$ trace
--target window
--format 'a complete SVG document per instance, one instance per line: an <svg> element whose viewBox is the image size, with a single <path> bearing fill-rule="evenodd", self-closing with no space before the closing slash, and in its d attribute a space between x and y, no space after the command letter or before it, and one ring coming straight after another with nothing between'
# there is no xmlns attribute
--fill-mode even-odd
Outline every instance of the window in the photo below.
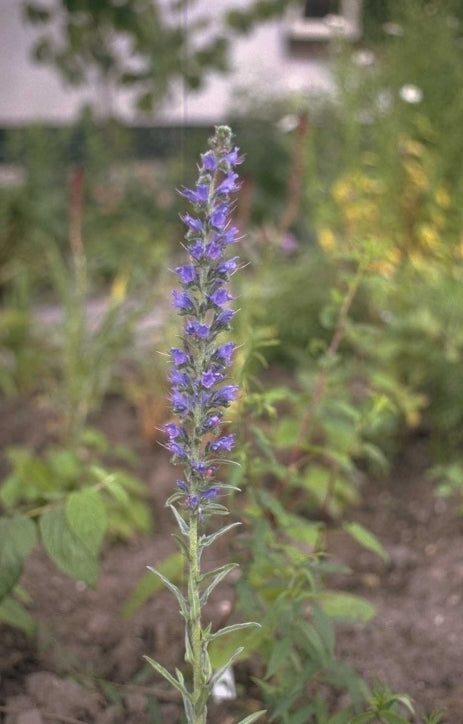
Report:
<svg viewBox="0 0 463 724"><path fill-rule="evenodd" d="M285 26L289 41L319 43L327 42L337 35L340 35L348 40L355 41L361 37L361 6L362 0L304 0L299 4L291 5L286 14Z"/></svg>

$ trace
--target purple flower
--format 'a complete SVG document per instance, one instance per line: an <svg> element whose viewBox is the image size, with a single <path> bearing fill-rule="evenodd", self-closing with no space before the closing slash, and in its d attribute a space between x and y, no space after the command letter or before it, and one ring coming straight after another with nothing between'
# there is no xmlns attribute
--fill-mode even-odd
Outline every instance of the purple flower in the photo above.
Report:
<svg viewBox="0 0 463 724"><path fill-rule="evenodd" d="M205 245L201 239L197 239L194 243L188 246L188 251L190 255L194 260L199 261L203 259L205 255L206 251Z"/></svg>
<svg viewBox="0 0 463 724"><path fill-rule="evenodd" d="M232 193L238 189L237 178L238 180L238 174L233 172L229 172L226 177L219 185L214 192L218 195Z"/></svg>
<svg viewBox="0 0 463 724"><path fill-rule="evenodd" d="M226 309L219 313L214 321L214 327L222 329L220 328L228 329L235 312L235 311L230 309Z"/></svg>
<svg viewBox="0 0 463 724"><path fill-rule="evenodd" d="M172 440L170 440L166 446L169 451L173 453L176 457L183 458L187 458L187 451L184 446Z"/></svg>
<svg viewBox="0 0 463 724"><path fill-rule="evenodd" d="M185 372L180 371L175 368L172 368L169 374L169 379L173 385L180 387L188 387L190 382L190 376Z"/></svg>
<svg viewBox="0 0 463 724"><path fill-rule="evenodd" d="M207 256L210 260L214 261L218 259L222 256L223 250L222 246L216 241L211 241L206 247L205 252Z"/></svg>
<svg viewBox="0 0 463 724"><path fill-rule="evenodd" d="M216 413L211 415L210 415L203 420L202 427L202 432L208 431L213 429L218 426L221 422L222 418L222 414Z"/></svg>
<svg viewBox="0 0 463 724"><path fill-rule="evenodd" d="M215 305L219 307L232 299L232 295L224 288L220 287L211 294L209 296L209 300Z"/></svg>
<svg viewBox="0 0 463 724"><path fill-rule="evenodd" d="M231 451L234 445L235 439L234 441L234 436L235 435L232 434L219 438L209 443L208 442L208 447L211 451L216 452L227 451Z"/></svg>
<svg viewBox="0 0 463 724"><path fill-rule="evenodd" d="M235 147L233 150L226 154L223 158L223 160L228 162L231 165L237 165L241 163L243 159L239 155L239 148Z"/></svg>
<svg viewBox="0 0 463 724"><path fill-rule="evenodd" d="M171 422L165 424L163 429L169 436L172 440L176 439L184 434L184 429L180 427L177 423Z"/></svg>
<svg viewBox="0 0 463 724"><path fill-rule="evenodd" d="M185 414L189 412L191 407L191 400L189 396L175 389L171 393L171 399L172 407L175 413L181 414Z"/></svg>
<svg viewBox="0 0 463 724"><path fill-rule="evenodd" d="M230 341L223 344L216 349L214 355L217 359L218 358L223 361L226 366L230 365L232 361L232 356L236 348L233 342Z"/></svg>
<svg viewBox="0 0 463 724"><path fill-rule="evenodd" d="M173 306L183 311L188 312L194 311L194 303L192 298L187 291L172 290L173 300Z"/></svg>
<svg viewBox="0 0 463 724"><path fill-rule="evenodd" d="M238 265L238 257L232 257L222 263L216 267L216 273L222 275L228 275L236 270Z"/></svg>
<svg viewBox="0 0 463 724"><path fill-rule="evenodd" d="M218 493L218 488L216 487L211 487L201 492L201 498L207 500L217 497Z"/></svg>
<svg viewBox="0 0 463 724"><path fill-rule="evenodd" d="M183 266L176 267L175 271L181 279L182 283L188 285L196 280L196 268L192 265L181 265Z"/></svg>
<svg viewBox="0 0 463 724"><path fill-rule="evenodd" d="M219 229L223 229L228 219L228 216L230 212L230 205L226 203L222 203L211 213L210 218L211 223L214 227Z"/></svg>
<svg viewBox="0 0 463 724"><path fill-rule="evenodd" d="M201 339L206 339L209 337L211 330L209 326L201 323L197 320L189 320L185 326L185 332L189 335Z"/></svg>
<svg viewBox="0 0 463 724"><path fill-rule="evenodd" d="M203 228L203 222L199 219L192 217L188 214L185 214L180 217L184 223L188 225L191 230L197 232L201 232Z"/></svg>
<svg viewBox="0 0 463 724"><path fill-rule="evenodd" d="M223 379L223 375L219 372L215 372L209 369L202 373L201 378L201 384L207 389L209 389L215 384Z"/></svg>
<svg viewBox="0 0 463 724"><path fill-rule="evenodd" d="M213 403L217 406L226 406L234 400L236 396L238 389L237 385L226 385L216 392L213 398Z"/></svg>
<svg viewBox="0 0 463 724"><path fill-rule="evenodd" d="M207 203L209 196L209 190L210 186L207 184L197 184L196 190L192 190L184 187L180 193L186 198L190 201L195 204L200 204Z"/></svg>
<svg viewBox="0 0 463 724"><path fill-rule="evenodd" d="M185 501L187 506L194 509L198 506L199 500L199 496L196 494L188 496L187 497Z"/></svg>
<svg viewBox="0 0 463 724"><path fill-rule="evenodd" d="M190 358L186 352L178 348L171 348L170 353L174 363L177 366L181 366L189 362Z"/></svg>
<svg viewBox="0 0 463 724"><path fill-rule="evenodd" d="M230 227L230 228L224 231L222 235L223 242L228 245L236 242L239 233L239 229L236 227Z"/></svg>
<svg viewBox="0 0 463 724"><path fill-rule="evenodd" d="M214 151L209 151L201 155L202 164L204 169L208 171L215 171L218 165L218 162L213 152Z"/></svg>
<svg viewBox="0 0 463 724"><path fill-rule="evenodd" d="M182 214L181 218L186 225L185 244L190 262L174 268L182 288L173 292L173 305L185 319L181 345L170 350L172 365L169 374L171 385L171 406L179 422L169 422L163 427L168 439L166 447L173 455L174 462L181 462L185 470L183 478L176 483L186 506L202 521L208 513L207 503L220 493L221 483L214 483L217 468L210 462L220 453L231 451L234 445L234 435L221 433L224 411L236 397L238 386L224 383L226 368L231 365L235 346L233 342L218 343L217 338L229 326L235 312L228 307L233 297L227 285L230 276L238 267L238 257L226 259L227 246L237 240L240 231L229 223L233 203L230 197L239 188L238 175L234 170L234 165L240 162L238 148L231 148L231 132L226 126L218 127L208 152L202 155L197 183L190 188L183 187L179 193L192 204L193 212ZM211 514L215 507L211 504Z"/></svg>

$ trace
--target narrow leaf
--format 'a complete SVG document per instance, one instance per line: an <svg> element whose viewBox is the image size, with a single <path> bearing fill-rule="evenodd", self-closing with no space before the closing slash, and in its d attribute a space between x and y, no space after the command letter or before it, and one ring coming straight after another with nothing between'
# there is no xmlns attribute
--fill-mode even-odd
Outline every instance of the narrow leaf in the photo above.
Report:
<svg viewBox="0 0 463 724"><path fill-rule="evenodd" d="M131 617L148 599L162 588L163 583L159 576L153 576L151 570L141 577L136 585L123 609L123 616L127 618ZM181 553L177 552L169 556L158 564L158 571L169 579L174 582L179 582L182 580L184 568L184 559Z"/></svg>
<svg viewBox="0 0 463 724"><path fill-rule="evenodd" d="M266 710L261 710L259 711L254 713L246 717L238 722L238 724L251 724L256 721L263 715L266 713Z"/></svg>
<svg viewBox="0 0 463 724"><path fill-rule="evenodd" d="M372 532L368 530L362 525L356 522L348 522L343 525L344 530L350 535L361 545L368 550L378 555L386 562L389 558L388 554L384 547L377 537Z"/></svg>
<svg viewBox="0 0 463 724"><path fill-rule="evenodd" d="M206 588L201 596L201 605L206 603L211 593L218 584L233 570L238 567L238 563L231 563L206 574L203 577L211 575L215 573L214 577L210 584Z"/></svg>
<svg viewBox="0 0 463 724"><path fill-rule="evenodd" d="M239 623L230 625L218 630L209 636L209 641L214 640L224 635L240 630L248 628L254 628L261 629L261 624L254 622L247 622L243 623Z"/></svg>
<svg viewBox="0 0 463 724"><path fill-rule="evenodd" d="M214 675L211 677L210 684L211 687L221 678L224 673L231 665L236 658L244 651L244 647L240 645L233 653L229 658L225 664L215 671Z"/></svg>
<svg viewBox="0 0 463 724"><path fill-rule="evenodd" d="M178 587L159 571L151 567L147 567L150 571L159 577L164 584L175 596L179 604L181 610L184 615L187 616L187 602L184 596Z"/></svg>
<svg viewBox="0 0 463 724"><path fill-rule="evenodd" d="M183 518L175 507L175 506L171 505L169 506L173 513L175 517L181 532L184 536L188 536L189 534L189 527L185 520Z"/></svg>
<svg viewBox="0 0 463 724"><path fill-rule="evenodd" d="M183 684L179 681L164 667L158 662L154 660L147 656L144 656L145 660L161 675L176 689L182 694L182 696L190 700L191 698L189 693Z"/></svg>
<svg viewBox="0 0 463 724"><path fill-rule="evenodd" d="M241 525L240 521L230 524L207 536L201 536L200 540L200 544L202 547L206 547L210 545L217 540L220 536L224 535L234 528Z"/></svg>

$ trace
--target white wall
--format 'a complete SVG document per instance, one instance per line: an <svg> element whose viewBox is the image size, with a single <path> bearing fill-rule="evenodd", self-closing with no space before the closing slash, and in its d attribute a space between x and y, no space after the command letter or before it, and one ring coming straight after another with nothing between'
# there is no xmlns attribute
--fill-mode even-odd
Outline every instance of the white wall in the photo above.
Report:
<svg viewBox="0 0 463 724"><path fill-rule="evenodd" d="M325 63L318 60L296 60L287 58L281 22L272 22L262 26L250 36L233 41L232 60L233 72L232 76L211 75L204 90L200 94L174 92L173 98L156 120L161 122L212 123L224 120L237 86L254 88L257 93L282 90L327 89L331 87L330 75ZM34 28L21 21L21 0L0 0L0 126L17 125L37 120L50 123L65 123L74 119L83 103L91 102L101 109L103 102L96 86L77 89L65 85L51 68L34 64L29 55L36 34ZM215 14L215 22L220 23L220 16L227 7L246 6L248 0L200 0L197 10ZM137 120L131 109L130 93L118 91L113 100L113 110L126 121Z"/></svg>

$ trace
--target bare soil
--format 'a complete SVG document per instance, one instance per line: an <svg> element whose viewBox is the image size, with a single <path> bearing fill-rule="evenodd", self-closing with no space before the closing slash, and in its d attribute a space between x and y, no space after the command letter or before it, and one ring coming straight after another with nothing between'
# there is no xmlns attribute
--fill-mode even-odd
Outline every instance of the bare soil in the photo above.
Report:
<svg viewBox="0 0 463 724"><path fill-rule="evenodd" d="M164 591L153 596L131 619L123 619L122 608L147 565L154 565L176 549L171 535L172 521L163 504L174 485L175 473L162 449L143 438L134 410L123 400L116 397L109 399L97 422L114 441L130 445L140 457L136 472L145 482L155 522L154 535L110 544L103 550L101 575L97 591L66 577L37 549L29 559L21 582L31 596L30 610L39 626L34 640L0 623L0 721L4 724L43 724L50 722L109 724L176 724L182 721L180 701L144 664L143 655L153 656L170 668L183 664L182 623L171 595ZM463 521L452 502L436 499L424 473L428 462L425 442L413 441L387 480L366 483L362 503L350 516L370 528L382 541L391 557L387 563L363 549L342 533L330 535L330 548L333 558L352 567L353 574L339 579L339 586L368 598L377 608L378 614L365 628L343 625L338 628L337 653L372 683L377 680L413 697L418 711L417 722L434 707L444 710L446 724L463 724ZM48 438L47 419L33 401L1 399L0 446L26 444L39 451ZM211 707L211 721L230 724L259 705L256 692L245 683L246 671L236 668L239 697L235 703ZM211 602L207 615L217 623L220 619L233 591L224 587ZM226 550L217 548L218 563L226 561ZM4 460L0 465L0 474L7 472Z"/></svg>

